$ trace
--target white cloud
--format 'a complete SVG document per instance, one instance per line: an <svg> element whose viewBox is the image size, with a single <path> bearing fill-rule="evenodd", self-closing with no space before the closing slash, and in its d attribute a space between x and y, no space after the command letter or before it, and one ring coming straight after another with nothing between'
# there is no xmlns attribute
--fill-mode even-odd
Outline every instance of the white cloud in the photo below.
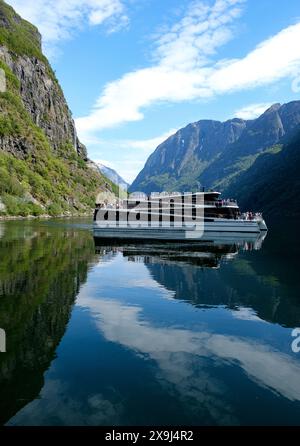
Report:
<svg viewBox="0 0 300 446"><path fill-rule="evenodd" d="M217 0L211 8L199 1L192 2L185 15L181 21L173 26L169 31L165 33L158 39L157 46L154 57L160 65L178 70L178 67L184 67L185 71L201 66L205 65L211 55L215 54L217 48L224 44L232 38L233 34L230 25L234 19L240 15L241 11L241 6L245 0Z"/></svg>
<svg viewBox="0 0 300 446"><path fill-rule="evenodd" d="M270 103L255 103L246 106L240 109L235 112L235 117L247 120L255 119L265 112L272 104Z"/></svg>
<svg viewBox="0 0 300 446"><path fill-rule="evenodd" d="M300 22L283 30L276 35L263 42L259 45L244 58L237 60L227 62L224 66L216 69L210 78L210 85L213 90L219 93L265 85L279 80L285 77L295 75L298 71L300 67L300 47L294 43L300 40Z"/></svg>
<svg viewBox="0 0 300 446"><path fill-rule="evenodd" d="M211 89L207 84L207 80L211 71L207 64L218 48L233 37L232 22L241 14L241 6L245 0L216 0L215 4L210 8L197 1L191 4L182 20L158 38L156 49L154 53L154 62L152 66L127 73L121 78L106 85L89 116L77 119L77 124L80 137L84 139L84 134L110 127L121 123L142 120L144 116L142 109L156 102L167 101L178 102L199 97L209 97L212 93Z"/></svg>
<svg viewBox="0 0 300 446"><path fill-rule="evenodd" d="M233 21L241 15L243 0L217 0L211 8L198 1L193 2L183 19L158 38L152 66L127 73L118 80L108 83L88 116L77 118L78 131L83 140L85 135L123 123L144 119L144 109L155 103L166 102L177 102L207 98L220 94L270 84L286 77L294 76L300 68L300 46L295 44L300 38L300 23L289 27L261 43L241 59L215 61L217 49L229 41L233 36Z"/></svg>
<svg viewBox="0 0 300 446"><path fill-rule="evenodd" d="M74 32L86 24L93 26L100 25L104 23L108 25L110 30L115 30L121 25L126 25L128 21L125 11L123 0L27 0L8 0L7 2L24 18L37 26L42 35L46 52L51 55L55 50L58 43L62 40L70 38Z"/></svg>

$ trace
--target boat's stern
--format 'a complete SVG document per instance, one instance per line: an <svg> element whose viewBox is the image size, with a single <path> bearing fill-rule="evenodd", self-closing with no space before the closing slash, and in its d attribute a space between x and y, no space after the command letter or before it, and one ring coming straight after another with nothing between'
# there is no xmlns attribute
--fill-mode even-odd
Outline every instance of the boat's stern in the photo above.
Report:
<svg viewBox="0 0 300 446"><path fill-rule="evenodd" d="M259 227L261 231L267 231L268 229L264 219L262 219L259 223Z"/></svg>
<svg viewBox="0 0 300 446"><path fill-rule="evenodd" d="M262 218L264 217L260 217L257 221L257 223L259 227L260 231L268 231L268 228L264 219Z"/></svg>

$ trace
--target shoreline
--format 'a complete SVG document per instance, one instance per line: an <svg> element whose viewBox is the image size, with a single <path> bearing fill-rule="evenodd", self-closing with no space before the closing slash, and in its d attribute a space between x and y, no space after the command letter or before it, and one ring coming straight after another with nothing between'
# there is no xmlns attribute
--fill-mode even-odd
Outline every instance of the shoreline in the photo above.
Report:
<svg viewBox="0 0 300 446"><path fill-rule="evenodd" d="M38 220L42 220L59 219L63 219L61 218L67 219L78 218L89 217L93 218L93 213L89 213L85 214L64 215L51 216L46 214L45 215L35 216L31 215L27 216L1 216L0 214L0 221L20 221L25 220L23 221Z"/></svg>

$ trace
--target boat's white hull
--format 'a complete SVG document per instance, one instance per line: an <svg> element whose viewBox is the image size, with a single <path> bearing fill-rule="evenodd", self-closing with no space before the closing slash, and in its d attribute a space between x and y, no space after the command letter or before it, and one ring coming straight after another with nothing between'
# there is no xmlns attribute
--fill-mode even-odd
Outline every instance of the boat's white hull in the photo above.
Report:
<svg viewBox="0 0 300 446"><path fill-rule="evenodd" d="M238 238L243 234L251 234L255 237L262 231L268 230L263 220L261 221L239 220L219 219L214 221L204 223L204 230L198 230L197 228L173 227L132 227L128 226L122 227L111 227L95 222L94 227L94 236L101 238L142 239L167 240L200 240L209 237L215 238L221 235L223 236L227 234L231 238Z"/></svg>

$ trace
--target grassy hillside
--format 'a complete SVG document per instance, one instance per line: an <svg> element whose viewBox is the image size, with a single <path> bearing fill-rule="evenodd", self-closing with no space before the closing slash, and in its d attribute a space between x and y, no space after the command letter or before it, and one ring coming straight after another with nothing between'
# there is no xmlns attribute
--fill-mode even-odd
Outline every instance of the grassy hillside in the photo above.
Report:
<svg viewBox="0 0 300 446"><path fill-rule="evenodd" d="M43 55L40 44L41 38L39 31L35 26L25 20L18 17L12 7L7 4L2 0L0 0L0 17L3 22L2 24L0 20L0 46L5 46L14 54L37 58L44 63L47 68L47 71L51 78L58 83L53 71L46 57Z"/></svg>

